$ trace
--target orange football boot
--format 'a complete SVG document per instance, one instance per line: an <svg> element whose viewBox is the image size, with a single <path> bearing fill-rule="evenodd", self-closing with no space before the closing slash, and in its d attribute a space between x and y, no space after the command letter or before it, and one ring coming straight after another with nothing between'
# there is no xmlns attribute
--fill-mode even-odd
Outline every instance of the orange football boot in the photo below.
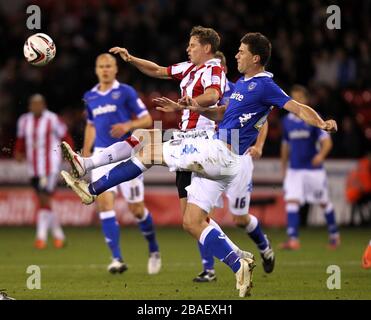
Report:
<svg viewBox="0 0 371 320"><path fill-rule="evenodd" d="M299 240L291 238L285 242L280 244L279 247L280 249L291 250L299 250L300 248L300 244Z"/></svg>
<svg viewBox="0 0 371 320"><path fill-rule="evenodd" d="M44 249L48 246L47 245L46 241L40 239L36 239L34 245L35 248L38 249Z"/></svg>
<svg viewBox="0 0 371 320"><path fill-rule="evenodd" d="M54 242L53 243L55 248L60 249L65 247L65 241L61 239L54 239Z"/></svg>

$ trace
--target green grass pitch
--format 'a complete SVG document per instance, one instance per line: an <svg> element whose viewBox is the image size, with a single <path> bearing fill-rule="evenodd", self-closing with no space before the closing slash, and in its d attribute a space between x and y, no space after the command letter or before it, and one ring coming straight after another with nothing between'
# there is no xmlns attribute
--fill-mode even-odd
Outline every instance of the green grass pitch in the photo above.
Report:
<svg viewBox="0 0 371 320"><path fill-rule="evenodd" d="M138 229L134 227L121 229L121 246L130 270L120 275L111 275L105 270L109 261L109 254L99 228L66 228L69 246L59 251L50 246L42 252L33 248L34 228L1 227L0 232L0 289L6 289L9 296L19 299L119 299L123 300L138 299L152 299L156 300L169 299L240 299L235 288L235 279L233 273L222 263L216 262L217 281L212 283L195 284L191 280L201 269L196 242L180 228L157 228L163 260L163 268L160 274L151 276L146 273L147 254L147 246ZM260 257L254 245L241 229L229 228L225 232L243 248L251 251L257 256L257 266L254 273L254 286L251 297L244 299L371 299L371 270L364 270L359 266L363 251L371 236L371 229L342 229L342 245L337 251L326 250L327 233L325 229L302 229L301 234L302 250L295 252L284 252L276 249L276 270L270 276L263 273ZM41 269L41 289L29 290L26 285L27 277L26 269L30 265L38 265ZM327 279L330 275L325 272L329 265L338 265L341 270L341 290L329 290L326 285ZM275 246L286 238L284 230L265 229Z"/></svg>

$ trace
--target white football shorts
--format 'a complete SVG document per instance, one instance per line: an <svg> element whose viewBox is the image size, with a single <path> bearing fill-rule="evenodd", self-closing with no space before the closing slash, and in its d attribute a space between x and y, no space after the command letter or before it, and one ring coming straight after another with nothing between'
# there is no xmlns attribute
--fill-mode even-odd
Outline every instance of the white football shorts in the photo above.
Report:
<svg viewBox="0 0 371 320"><path fill-rule="evenodd" d="M144 201L144 191L143 174L134 179L129 181L124 182L118 185L107 190L108 191L116 193L119 192L123 195L128 203L136 203ZM118 162L110 164L91 170L91 177L92 181L96 181L103 176L110 170L122 162ZM94 153L100 152L104 148L95 148Z"/></svg>
<svg viewBox="0 0 371 320"><path fill-rule="evenodd" d="M306 169L288 169L284 180L284 184L285 200L298 200L302 204L306 203L317 204L326 204L329 200L327 180L327 176L325 170L323 169L310 170Z"/></svg>

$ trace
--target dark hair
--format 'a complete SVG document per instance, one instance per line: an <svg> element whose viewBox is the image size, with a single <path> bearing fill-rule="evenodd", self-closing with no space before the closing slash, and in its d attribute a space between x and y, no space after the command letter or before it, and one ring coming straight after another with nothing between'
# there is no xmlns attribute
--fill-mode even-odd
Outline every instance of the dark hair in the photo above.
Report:
<svg viewBox="0 0 371 320"><path fill-rule="evenodd" d="M306 98L309 99L309 93L307 89L303 86L298 84L296 84L292 86L291 91L292 92L299 92L303 93Z"/></svg>
<svg viewBox="0 0 371 320"><path fill-rule="evenodd" d="M199 42L203 45L210 44L211 46L211 51L213 54L218 50L220 43L220 37L217 32L213 29L211 28L207 28L200 26L197 26L193 27L190 33L190 37L194 36L198 38Z"/></svg>
<svg viewBox="0 0 371 320"><path fill-rule="evenodd" d="M221 63L221 65L226 66L226 58L223 52L219 51L216 51L214 55L215 58L220 59Z"/></svg>
<svg viewBox="0 0 371 320"><path fill-rule="evenodd" d="M258 32L254 33L248 33L243 36L241 40L242 43L249 46L249 51L254 55L259 55L260 57L260 63L262 66L266 66L269 61L271 54L271 50L272 46L270 40L262 34Z"/></svg>

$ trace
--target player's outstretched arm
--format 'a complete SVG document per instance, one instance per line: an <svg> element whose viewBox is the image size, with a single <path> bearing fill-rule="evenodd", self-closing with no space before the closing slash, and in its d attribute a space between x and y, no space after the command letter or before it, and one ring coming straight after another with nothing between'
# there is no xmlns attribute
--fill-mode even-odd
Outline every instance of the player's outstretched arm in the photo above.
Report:
<svg viewBox="0 0 371 320"><path fill-rule="evenodd" d="M166 113L169 112L174 112L186 109L199 113L204 116L212 120L217 121L221 121L223 117L225 110L226 106L222 106L214 108L202 107L198 104L196 100L189 97L187 97L179 103L165 97L157 98L151 100L160 107L156 107L156 110L161 111Z"/></svg>
<svg viewBox="0 0 371 320"><path fill-rule="evenodd" d="M308 124L319 128L329 132L337 132L337 124L335 120L328 120L326 121L321 118L315 110L308 106L300 103L294 100L290 100L284 105L284 109L288 111L293 113L304 121Z"/></svg>
<svg viewBox="0 0 371 320"><path fill-rule="evenodd" d="M124 61L129 63L133 65L137 68L143 73L151 77L163 79L171 79L167 72L167 68L160 66L155 63L151 61L139 58L134 56L130 54L126 48L114 47L109 50L109 52L115 54L119 54Z"/></svg>

